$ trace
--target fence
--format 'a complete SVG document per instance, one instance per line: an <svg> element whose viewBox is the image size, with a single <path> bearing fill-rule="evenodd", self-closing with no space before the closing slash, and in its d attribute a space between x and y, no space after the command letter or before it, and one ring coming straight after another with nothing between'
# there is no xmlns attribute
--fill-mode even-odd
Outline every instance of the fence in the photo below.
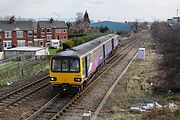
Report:
<svg viewBox="0 0 180 120"><path fill-rule="evenodd" d="M38 56L40 57L34 56L17 56L19 57L14 57L10 59L3 61L0 62L0 85L3 85L7 83L8 82L13 82L19 80L24 80L37 74L40 72L44 71L49 68L49 56Z"/></svg>

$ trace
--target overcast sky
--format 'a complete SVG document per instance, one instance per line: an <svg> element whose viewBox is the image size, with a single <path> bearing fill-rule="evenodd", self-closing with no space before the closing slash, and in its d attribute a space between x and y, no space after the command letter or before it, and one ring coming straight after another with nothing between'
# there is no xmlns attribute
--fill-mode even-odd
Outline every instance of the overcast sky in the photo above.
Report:
<svg viewBox="0 0 180 120"><path fill-rule="evenodd" d="M89 14L90 18L96 21L98 20L125 21L131 21L135 20L144 21L165 20L174 16L176 16L176 13L177 9L180 9L180 0L0 0L0 16L12 15L19 16L26 18L45 18L54 17L55 19L60 18L75 18L77 12L84 12L87 10Z"/></svg>

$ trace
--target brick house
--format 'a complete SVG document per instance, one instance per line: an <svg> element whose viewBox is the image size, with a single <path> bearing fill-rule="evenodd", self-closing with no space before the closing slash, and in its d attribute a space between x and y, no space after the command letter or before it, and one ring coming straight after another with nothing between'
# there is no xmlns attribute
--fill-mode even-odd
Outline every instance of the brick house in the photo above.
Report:
<svg viewBox="0 0 180 120"><path fill-rule="evenodd" d="M60 42L63 42L63 40L68 39L68 34L67 29L68 29L66 24L65 21L54 21L52 18L48 21L39 21L35 24L37 25L36 30L34 26L34 30L35 35L34 40L34 46L40 46L45 47L51 40L56 39L60 40Z"/></svg>
<svg viewBox="0 0 180 120"><path fill-rule="evenodd" d="M11 17L9 21L0 21L0 51L4 50L5 49L16 47L29 46L33 46L33 22L31 21L16 21L14 16L12 17Z"/></svg>

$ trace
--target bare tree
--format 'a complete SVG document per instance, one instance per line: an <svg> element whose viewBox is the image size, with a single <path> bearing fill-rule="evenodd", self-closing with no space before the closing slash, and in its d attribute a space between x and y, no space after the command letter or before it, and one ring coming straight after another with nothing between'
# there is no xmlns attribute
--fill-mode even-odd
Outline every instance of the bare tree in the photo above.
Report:
<svg viewBox="0 0 180 120"><path fill-rule="evenodd" d="M77 17L76 18L76 24L79 24L83 22L83 13L81 12L76 13Z"/></svg>

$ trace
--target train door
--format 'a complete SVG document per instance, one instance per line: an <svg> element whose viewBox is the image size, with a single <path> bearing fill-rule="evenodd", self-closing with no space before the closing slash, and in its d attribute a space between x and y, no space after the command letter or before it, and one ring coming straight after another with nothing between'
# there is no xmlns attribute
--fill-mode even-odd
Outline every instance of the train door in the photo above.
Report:
<svg viewBox="0 0 180 120"><path fill-rule="evenodd" d="M86 73L86 77L88 77L88 60L86 55L85 60L85 65Z"/></svg>
<svg viewBox="0 0 180 120"><path fill-rule="evenodd" d="M2 50L2 45L1 34L0 35L0 53Z"/></svg>
<svg viewBox="0 0 180 120"><path fill-rule="evenodd" d="M105 47L105 43L103 46L103 56L104 60L106 57L105 52L106 54Z"/></svg>
<svg viewBox="0 0 180 120"><path fill-rule="evenodd" d="M86 78L88 76L87 63L87 57L83 57L85 58L82 58L83 68L83 78Z"/></svg>
<svg viewBox="0 0 180 120"><path fill-rule="evenodd" d="M112 50L114 50L114 39L112 39Z"/></svg>

